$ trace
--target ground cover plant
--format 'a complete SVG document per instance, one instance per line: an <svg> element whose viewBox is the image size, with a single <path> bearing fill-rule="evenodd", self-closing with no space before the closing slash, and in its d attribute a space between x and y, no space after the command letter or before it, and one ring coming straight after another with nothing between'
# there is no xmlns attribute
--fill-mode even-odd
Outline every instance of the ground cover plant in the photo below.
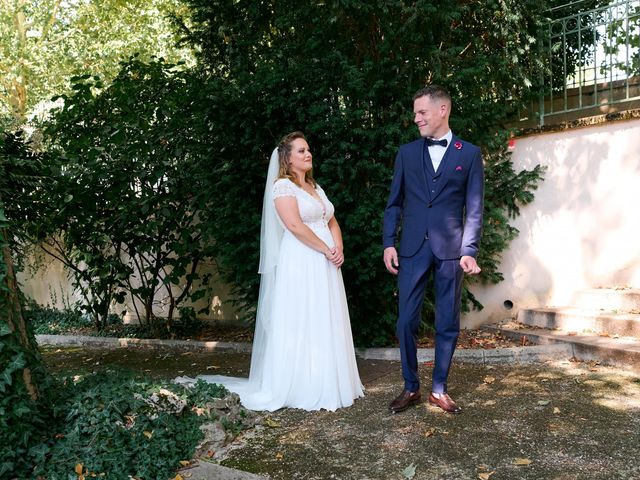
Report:
<svg viewBox="0 0 640 480"><path fill-rule="evenodd" d="M206 423L221 421L227 431L234 436L251 424L242 409L239 417L231 420L224 417L212 406L216 399L223 398L229 393L221 386L198 382L192 389L160 379L152 379L124 370L105 369L100 371L59 378L57 384L48 390L47 399L51 406L44 424L40 425L40 441L30 446L30 464L14 470L6 463L0 464L0 474L22 478L65 479L82 474L86 478L96 476L117 479L139 478L144 479L173 478L176 469L190 461L203 434L199 427ZM12 445L1 445L7 450Z"/></svg>

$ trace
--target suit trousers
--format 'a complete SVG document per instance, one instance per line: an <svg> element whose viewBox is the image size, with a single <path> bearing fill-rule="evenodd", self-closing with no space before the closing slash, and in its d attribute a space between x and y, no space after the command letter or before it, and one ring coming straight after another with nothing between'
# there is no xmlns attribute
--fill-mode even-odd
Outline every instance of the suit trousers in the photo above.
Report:
<svg viewBox="0 0 640 480"><path fill-rule="evenodd" d="M460 312L463 272L458 259L440 260L433 254L429 239L425 239L417 253L411 257L400 257L398 278L399 294L399 313L396 332L399 341L402 365L402 371L406 390L416 391L420 388L417 357L417 335L420 322L426 284L430 274L433 274L435 297L435 358L432 379L432 393L447 393L447 378L460 330Z"/></svg>

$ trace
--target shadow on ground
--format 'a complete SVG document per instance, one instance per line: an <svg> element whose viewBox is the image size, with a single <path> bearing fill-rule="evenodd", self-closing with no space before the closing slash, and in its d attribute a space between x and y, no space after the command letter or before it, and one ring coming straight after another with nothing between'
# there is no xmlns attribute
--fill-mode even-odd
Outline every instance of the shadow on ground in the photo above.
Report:
<svg viewBox="0 0 640 480"><path fill-rule="evenodd" d="M283 480L297 479L322 480L332 479L383 480L423 479L462 480L470 479L513 480L640 479L640 376L608 367L567 361L531 365L487 366L456 363L450 377L450 392L466 411L460 416L451 416L424 404L395 416L387 412L387 404L401 389L400 365L394 361L359 361L361 375L367 394L352 407L333 412L307 412L289 409L270 414L266 427L245 436L221 464ZM202 373L247 375L250 356L243 354L223 354L137 349L108 350L62 349L42 349L45 360L55 374L80 373L115 367L129 368L156 377L192 376ZM429 386L429 367L422 366L423 385Z"/></svg>

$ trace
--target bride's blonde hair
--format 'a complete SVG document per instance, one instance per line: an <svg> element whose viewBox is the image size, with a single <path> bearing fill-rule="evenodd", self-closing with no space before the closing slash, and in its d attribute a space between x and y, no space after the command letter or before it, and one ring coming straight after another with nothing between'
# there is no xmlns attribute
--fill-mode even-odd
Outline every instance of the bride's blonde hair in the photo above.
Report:
<svg viewBox="0 0 640 480"><path fill-rule="evenodd" d="M291 170L290 157L291 157L292 145L293 141L297 139L302 139L306 141L305 135L299 131L295 131L284 136L281 140L277 147L278 148L279 164L279 171L278 178L287 178L297 185L301 187L297 177ZM316 183L312 176L312 169L305 173L305 180L316 188Z"/></svg>

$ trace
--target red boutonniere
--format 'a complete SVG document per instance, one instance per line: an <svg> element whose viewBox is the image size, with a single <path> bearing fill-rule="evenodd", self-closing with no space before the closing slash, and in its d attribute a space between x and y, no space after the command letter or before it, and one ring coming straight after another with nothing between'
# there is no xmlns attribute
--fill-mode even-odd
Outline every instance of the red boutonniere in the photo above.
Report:
<svg viewBox="0 0 640 480"><path fill-rule="evenodd" d="M462 171L462 167L459 165L457 166L456 166L455 170L458 171Z"/></svg>
<svg viewBox="0 0 640 480"><path fill-rule="evenodd" d="M461 150L462 148L462 143L460 141L456 141L454 145L457 150Z"/></svg>

